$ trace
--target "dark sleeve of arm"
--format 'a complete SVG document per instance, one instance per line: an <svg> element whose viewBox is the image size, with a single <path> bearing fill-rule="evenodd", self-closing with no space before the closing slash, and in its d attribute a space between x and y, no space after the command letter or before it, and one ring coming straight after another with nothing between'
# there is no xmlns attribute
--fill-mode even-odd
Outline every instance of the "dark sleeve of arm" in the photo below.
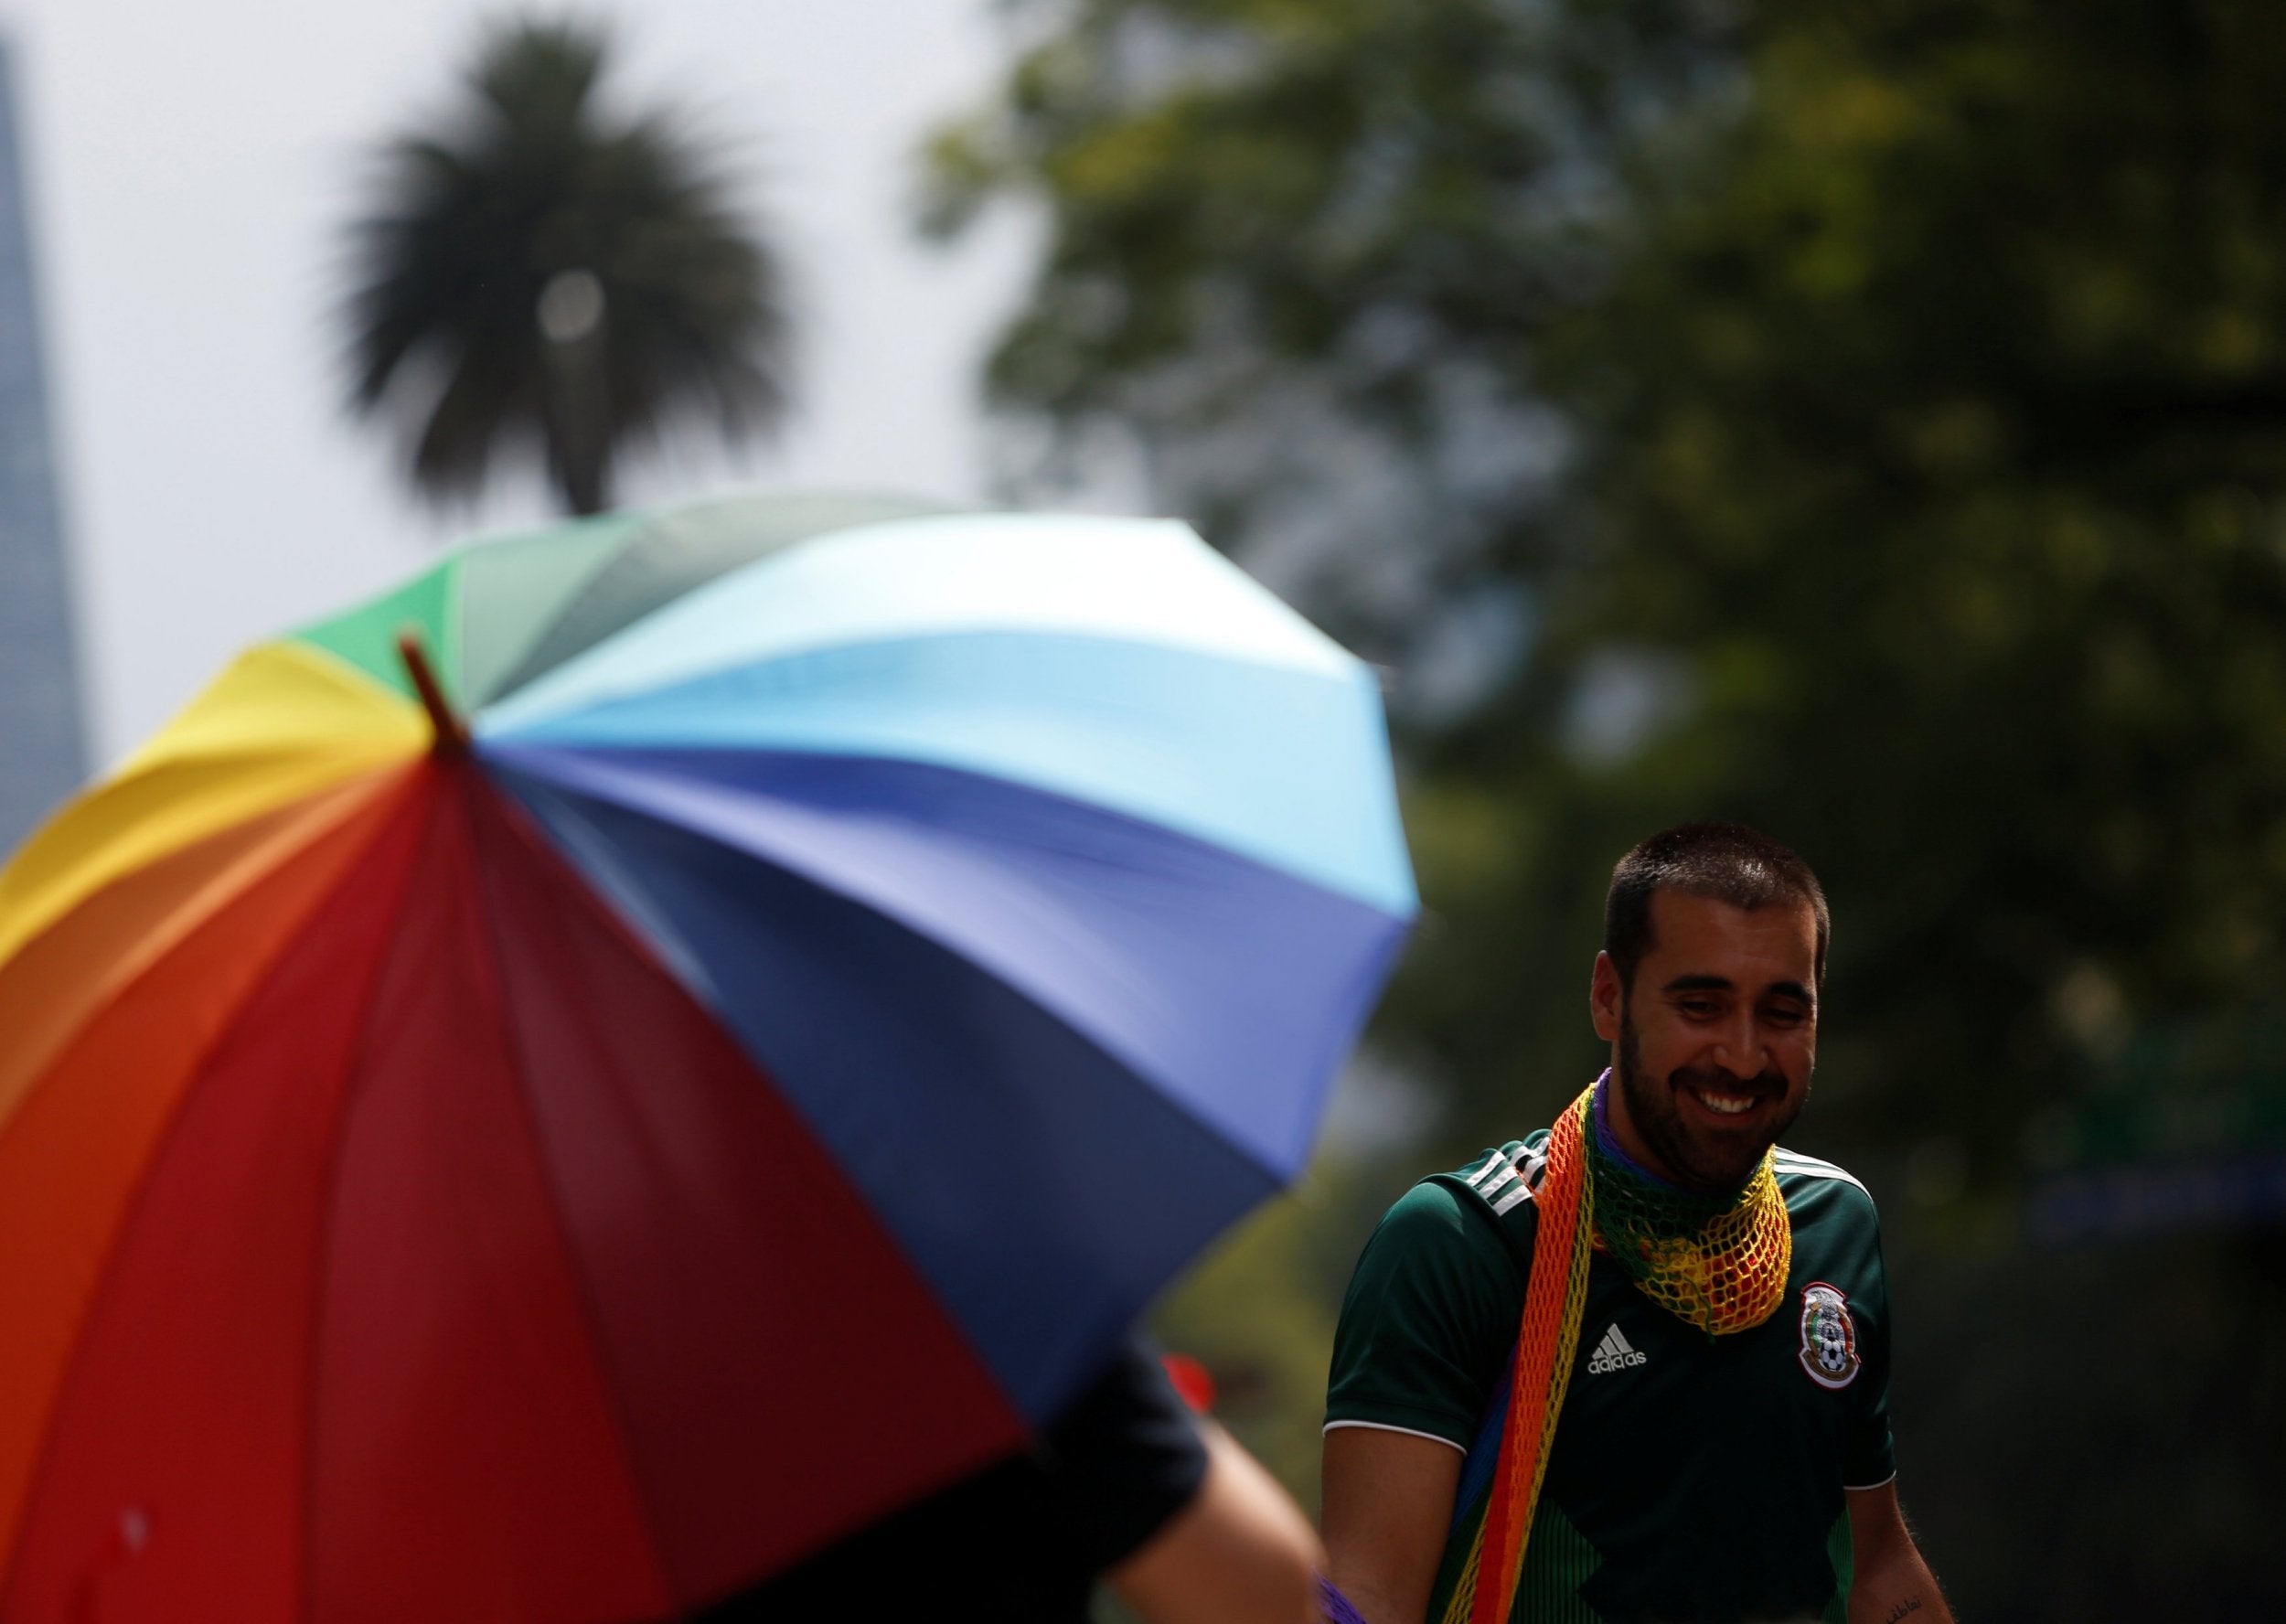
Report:
<svg viewBox="0 0 2286 1624"><path fill-rule="evenodd" d="M1865 1243L1872 1252L1869 1275L1874 1287L1855 1305L1862 1373L1857 1384L1859 1408L1843 1451L1843 1485L1851 1490L1875 1487L1891 1480L1896 1472L1889 1413L1889 1388L1891 1360L1891 1309L1878 1228L1869 1199L1865 1199Z"/></svg>
<svg viewBox="0 0 2286 1624"><path fill-rule="evenodd" d="M1190 1414L1171 1387L1154 1352L1137 1340L1063 1413L1042 1438L1053 1512L1090 1571L1102 1572L1138 1550L1196 1494L1206 1470L1207 1455Z"/></svg>
<svg viewBox="0 0 2286 1624"><path fill-rule="evenodd" d="M1422 1433L1467 1448L1515 1339L1523 1287L1522 1269L1488 1208L1443 1181L1419 1183L1392 1208L1364 1250L1350 1284L1336 1332L1327 1407L1328 1426L1362 1423Z"/></svg>

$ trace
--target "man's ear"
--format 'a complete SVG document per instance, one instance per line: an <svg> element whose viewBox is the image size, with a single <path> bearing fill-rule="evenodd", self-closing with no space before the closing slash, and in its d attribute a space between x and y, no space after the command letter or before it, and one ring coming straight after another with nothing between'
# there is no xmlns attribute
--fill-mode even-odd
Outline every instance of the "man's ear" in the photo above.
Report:
<svg viewBox="0 0 2286 1624"><path fill-rule="evenodd" d="M1618 970L1608 952L1598 951L1591 979L1590 1003L1593 1024L1598 1037L1608 1042L1617 1042L1621 1031L1624 990Z"/></svg>

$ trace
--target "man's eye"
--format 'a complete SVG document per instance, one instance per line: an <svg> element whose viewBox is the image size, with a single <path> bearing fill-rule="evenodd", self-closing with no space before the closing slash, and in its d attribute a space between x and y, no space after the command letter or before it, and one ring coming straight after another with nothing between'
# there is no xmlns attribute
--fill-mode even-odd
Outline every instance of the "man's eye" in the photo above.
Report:
<svg viewBox="0 0 2286 1624"><path fill-rule="evenodd" d="M1711 999L1686 999L1680 1002L1679 1007L1686 1015L1697 1018L1712 1017L1719 1012L1719 1006Z"/></svg>
<svg viewBox="0 0 2286 1624"><path fill-rule="evenodd" d="M1765 1019L1775 1024L1791 1026L1800 1024L1806 1018L1806 1011L1794 1007L1778 1007L1767 1011Z"/></svg>

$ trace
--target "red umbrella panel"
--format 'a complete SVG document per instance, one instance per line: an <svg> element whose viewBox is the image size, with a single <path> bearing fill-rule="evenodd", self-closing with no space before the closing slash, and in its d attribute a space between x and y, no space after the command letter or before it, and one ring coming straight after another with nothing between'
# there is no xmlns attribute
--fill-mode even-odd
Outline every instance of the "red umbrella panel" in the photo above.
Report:
<svg viewBox="0 0 2286 1624"><path fill-rule="evenodd" d="M212 1619L643 1619L712 1596L1020 1443L1025 1426L831 1160L713 1021L464 758L377 777L292 860L203 925L270 951L225 1027L188 1055L168 1000L225 997L194 934L174 954L202 985L176 986L161 964L134 989L145 1020L101 1023L110 1051L70 1059L127 1084L187 1063L199 1075L162 1123L140 1193L115 1237L48 1432L0 1611L7 1619L177 1618L186 1597ZM86 1113L86 1096L51 1085L38 1098Z"/></svg>

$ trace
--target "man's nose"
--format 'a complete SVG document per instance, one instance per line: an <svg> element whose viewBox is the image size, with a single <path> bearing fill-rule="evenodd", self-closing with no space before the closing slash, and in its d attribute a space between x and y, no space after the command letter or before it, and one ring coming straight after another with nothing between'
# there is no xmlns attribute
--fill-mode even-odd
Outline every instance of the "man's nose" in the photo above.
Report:
<svg viewBox="0 0 2286 1624"><path fill-rule="evenodd" d="M1767 1067L1768 1053L1762 1031L1750 1008L1734 1010L1718 1027L1712 1057L1734 1077L1744 1079L1759 1075Z"/></svg>

